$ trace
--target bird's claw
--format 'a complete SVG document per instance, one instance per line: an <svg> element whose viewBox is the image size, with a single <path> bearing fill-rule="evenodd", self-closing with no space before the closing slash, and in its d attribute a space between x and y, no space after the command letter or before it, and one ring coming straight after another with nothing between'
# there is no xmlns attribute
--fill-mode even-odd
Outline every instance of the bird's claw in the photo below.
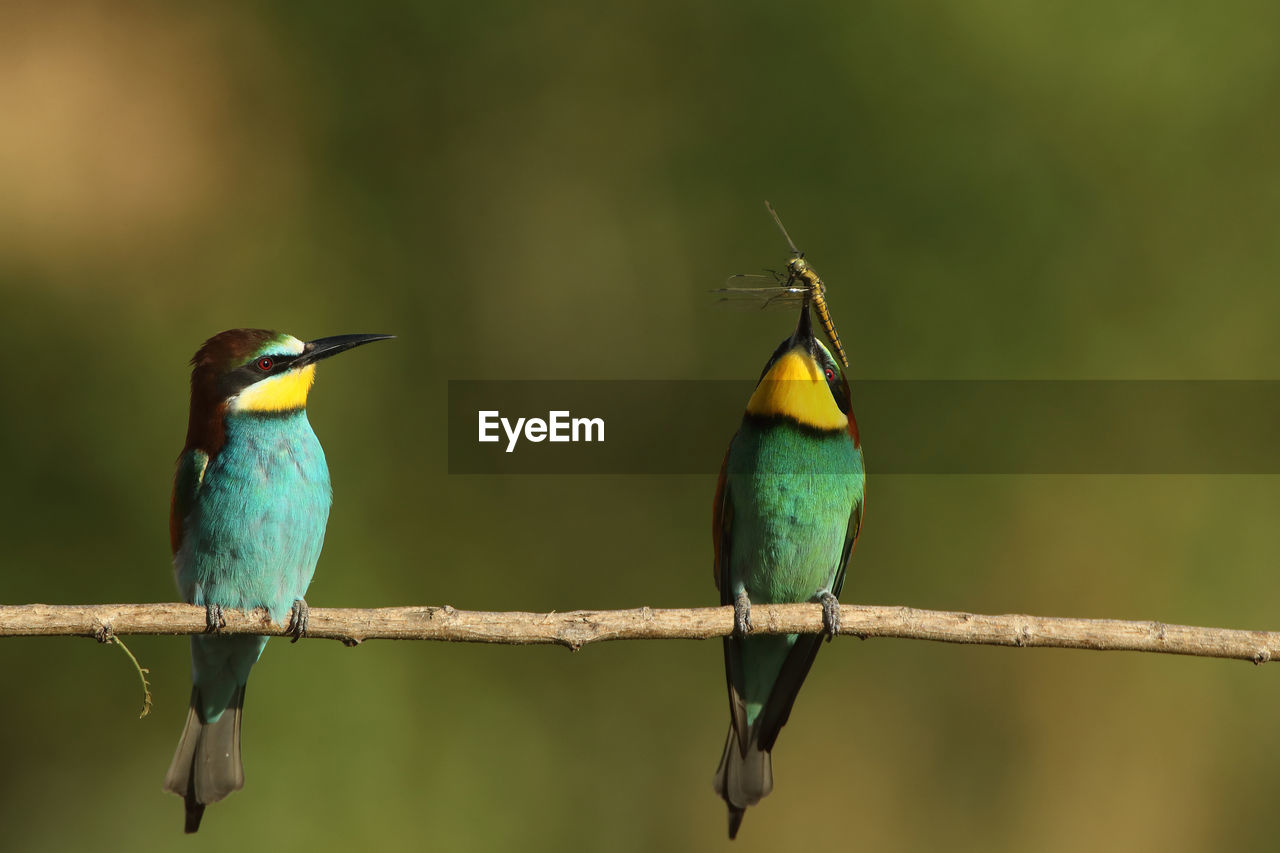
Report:
<svg viewBox="0 0 1280 853"><path fill-rule="evenodd" d="M824 631L828 642L841 631L841 613L839 601L830 591L824 591L819 598L822 608L822 612Z"/></svg>
<svg viewBox="0 0 1280 853"><path fill-rule="evenodd" d="M226 620L221 604L206 604L206 632L216 634L227 625Z"/></svg>
<svg viewBox="0 0 1280 853"><path fill-rule="evenodd" d="M749 634L753 628L750 612L751 604L748 595L745 590L737 594L734 603L734 632L737 637L742 638Z"/></svg>
<svg viewBox="0 0 1280 853"><path fill-rule="evenodd" d="M286 630L292 636L291 643L296 643L308 630L310 606L301 598L297 598L290 611L290 619Z"/></svg>

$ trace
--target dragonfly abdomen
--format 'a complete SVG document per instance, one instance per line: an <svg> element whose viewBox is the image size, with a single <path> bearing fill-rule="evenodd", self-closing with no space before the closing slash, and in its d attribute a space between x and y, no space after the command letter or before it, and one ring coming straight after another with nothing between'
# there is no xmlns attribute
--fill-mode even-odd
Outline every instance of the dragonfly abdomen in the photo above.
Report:
<svg viewBox="0 0 1280 853"><path fill-rule="evenodd" d="M826 303L822 293L821 287L813 289L813 304L818 313L822 325L836 351L837 356L847 369L849 365L845 352Z"/></svg>

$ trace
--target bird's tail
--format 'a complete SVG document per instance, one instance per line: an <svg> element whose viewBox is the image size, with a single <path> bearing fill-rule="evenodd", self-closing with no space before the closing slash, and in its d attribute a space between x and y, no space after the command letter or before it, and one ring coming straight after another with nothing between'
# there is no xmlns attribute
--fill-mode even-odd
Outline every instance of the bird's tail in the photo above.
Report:
<svg viewBox="0 0 1280 853"><path fill-rule="evenodd" d="M715 790L726 802L729 812L729 836L732 840L737 834L747 807L754 805L771 792L773 787L772 761L770 752L759 747L755 732L750 732L745 748L741 745L736 728L731 724L721 761L714 779Z"/></svg>
<svg viewBox="0 0 1280 853"><path fill-rule="evenodd" d="M193 689L188 717L172 762L164 781L164 789L184 798L186 810L185 833L197 832L206 806L243 787L244 777L240 753L240 731L245 686L240 684L226 710L212 723L205 722L200 710L201 702L198 687Z"/></svg>

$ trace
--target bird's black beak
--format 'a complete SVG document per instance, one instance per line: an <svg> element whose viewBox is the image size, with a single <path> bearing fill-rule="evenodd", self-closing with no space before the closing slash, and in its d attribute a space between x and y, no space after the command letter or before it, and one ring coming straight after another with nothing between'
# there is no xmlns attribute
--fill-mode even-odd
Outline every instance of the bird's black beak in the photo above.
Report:
<svg viewBox="0 0 1280 853"><path fill-rule="evenodd" d="M367 343L395 338L393 335L379 334L350 334L329 337L313 340L306 343L302 353L295 361L293 366L300 366L313 363Z"/></svg>
<svg viewBox="0 0 1280 853"><path fill-rule="evenodd" d="M804 345L807 349L811 349L809 342L813 340L812 323L810 308L811 298L807 293L803 300L800 315L797 326L791 338L792 346Z"/></svg>

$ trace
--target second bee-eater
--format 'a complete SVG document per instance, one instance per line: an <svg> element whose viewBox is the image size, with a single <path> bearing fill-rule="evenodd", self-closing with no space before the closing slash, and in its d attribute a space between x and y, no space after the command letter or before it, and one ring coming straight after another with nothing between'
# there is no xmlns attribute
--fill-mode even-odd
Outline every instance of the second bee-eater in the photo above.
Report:
<svg viewBox="0 0 1280 853"><path fill-rule="evenodd" d="M190 415L186 443L178 461L171 506L170 531L177 585L183 601L205 607L209 631L215 634L223 623L222 610L264 608L277 624L288 614L295 639L306 630L307 607L304 598L321 551L331 500L329 472L322 449L304 411L318 361L366 343L386 339L387 335L345 335L304 342L287 334L257 329L233 329L209 338L192 359ZM205 806L244 786L240 749L241 716L247 677L268 641L264 636L191 636L193 690L186 724L163 787L184 798L187 833L198 830Z"/></svg>
<svg viewBox="0 0 1280 853"><path fill-rule="evenodd" d="M839 594L862 521L865 477L857 427L851 408L849 387L838 363L813 333L807 298L794 333L779 346L767 363L725 457L714 502L713 529L715 576L722 604L735 607L735 632L723 641L731 716L729 731L714 786L729 808L729 837L735 837L746 810L768 794L773 788L771 751L822 642L823 635L750 636L751 603L821 602L827 637L839 632Z"/></svg>

